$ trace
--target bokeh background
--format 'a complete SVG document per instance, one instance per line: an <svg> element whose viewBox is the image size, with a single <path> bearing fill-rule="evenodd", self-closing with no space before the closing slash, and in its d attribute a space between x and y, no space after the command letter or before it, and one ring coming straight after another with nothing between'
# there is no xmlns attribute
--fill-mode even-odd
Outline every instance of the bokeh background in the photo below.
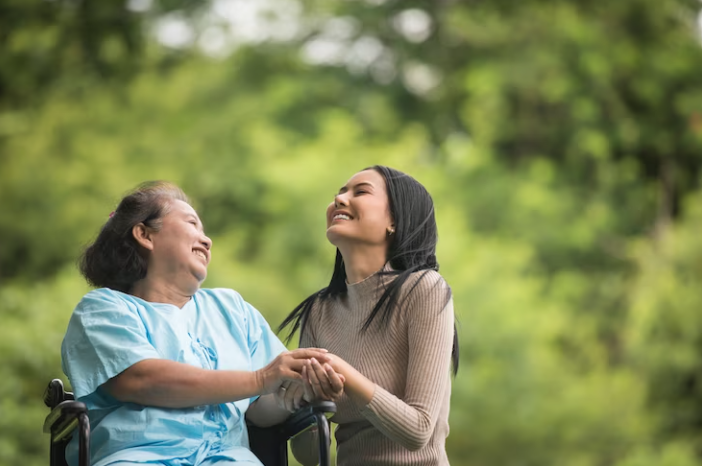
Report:
<svg viewBox="0 0 702 466"><path fill-rule="evenodd" d="M40 398L49 379L60 376L60 344L72 309L88 288L76 271L75 260L126 191L145 179L167 179L179 184L192 198L214 243L210 275L204 285L238 289L275 327L298 302L328 282L335 252L324 236L324 210L339 186L358 170L379 162L407 172L425 184L434 197L440 233L438 257L443 275L453 287L463 361L453 386L448 453L454 466L689 466L702 464L702 195L702 26L699 0L432 0L211 0L0 0L0 465L48 465L48 438L40 430L46 411Z"/></svg>

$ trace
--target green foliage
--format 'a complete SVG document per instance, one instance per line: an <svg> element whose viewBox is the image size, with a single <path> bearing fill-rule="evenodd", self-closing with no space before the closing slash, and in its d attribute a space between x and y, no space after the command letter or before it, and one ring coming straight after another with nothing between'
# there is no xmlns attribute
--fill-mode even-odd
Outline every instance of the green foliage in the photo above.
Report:
<svg viewBox="0 0 702 466"><path fill-rule="evenodd" d="M698 192L687 199L685 214L681 222L665 233L661 239L653 245L644 243L637 245L636 255L640 269L637 280L632 289L630 326L628 335L631 361L646 381L652 413L656 418L656 435L664 441L673 442L698 453L702 445L699 434L702 409L702 362L699 355L702 344L701 320L699 310L702 303L697 285L702 277L702 245L699 233L702 220L701 198Z"/></svg>
<svg viewBox="0 0 702 466"><path fill-rule="evenodd" d="M67 2L7 3L16 24L0 14L0 27L12 46L0 52L0 166L0 395L0 464L46 465L48 440L39 429L46 411L40 397L49 378L60 376L59 347L71 310L87 289L73 266L83 246L93 238L124 192L145 179L168 179L181 185L192 198L213 241L213 259L205 286L237 288L275 327L298 302L328 282L335 252L324 236L324 212L334 193L355 171L379 162L406 171L422 181L435 198L440 234L438 257L442 272L454 290L463 362L454 383L448 447L451 464L478 466L686 466L700 463L700 293L695 285L702 279L698 180L702 145L701 100L702 55L690 28L693 3L682 1L625 0L609 5L580 2L341 2L305 2L306 17L346 16L357 25L348 41L373 36L394 56L395 77L382 78L375 65L311 66L300 59L300 48L323 33L315 29L292 41L240 47L230 58L216 61L191 51L162 51L143 36L139 25L167 11L182 10L198 21L195 3L164 2L148 13L125 13L113 2L70 10ZM409 8L425 8L433 28L426 40L412 42L399 34L392 18ZM86 29L105 33L91 47L116 47L114 54L100 55L115 74L102 75L81 46ZM425 64L441 75L436 86L422 92L410 84L408 69ZM109 43L134 33L134 56ZM72 46L57 55L51 54L63 34ZM38 78L46 68L56 73L48 84ZM36 55L39 72L21 57ZM79 16L94 7L98 16Z"/></svg>

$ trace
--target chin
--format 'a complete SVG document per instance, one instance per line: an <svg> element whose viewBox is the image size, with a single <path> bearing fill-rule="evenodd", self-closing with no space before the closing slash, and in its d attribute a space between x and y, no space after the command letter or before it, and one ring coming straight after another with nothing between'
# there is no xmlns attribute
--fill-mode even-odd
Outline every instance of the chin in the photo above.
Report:
<svg viewBox="0 0 702 466"><path fill-rule="evenodd" d="M326 230L326 236L328 240L332 245L337 246L339 241L342 237L339 233L332 230L334 229L330 228Z"/></svg>
<svg viewBox="0 0 702 466"><path fill-rule="evenodd" d="M192 274L196 281L196 287L199 288L205 280L207 277L207 271L205 270L203 271L194 271Z"/></svg>

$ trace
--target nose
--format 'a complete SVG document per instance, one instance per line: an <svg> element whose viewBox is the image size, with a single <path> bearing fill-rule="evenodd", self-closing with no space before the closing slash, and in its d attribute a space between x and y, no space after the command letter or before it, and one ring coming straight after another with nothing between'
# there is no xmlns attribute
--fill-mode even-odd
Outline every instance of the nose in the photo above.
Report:
<svg viewBox="0 0 702 466"><path fill-rule="evenodd" d="M209 251L211 249L212 245L212 241L210 238L203 234L203 235L200 241L203 246Z"/></svg>
<svg viewBox="0 0 702 466"><path fill-rule="evenodd" d="M341 206L348 206L348 202L344 194L346 193L340 193L335 196L334 200L334 204L335 208L339 208Z"/></svg>

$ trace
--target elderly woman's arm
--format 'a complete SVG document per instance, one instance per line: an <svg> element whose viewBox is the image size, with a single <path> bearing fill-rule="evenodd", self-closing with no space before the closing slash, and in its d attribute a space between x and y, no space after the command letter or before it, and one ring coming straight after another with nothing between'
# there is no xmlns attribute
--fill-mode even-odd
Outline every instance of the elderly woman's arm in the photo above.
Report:
<svg viewBox="0 0 702 466"><path fill-rule="evenodd" d="M190 365L163 359L145 359L134 364L116 376L108 380L102 387L111 395L122 402L130 402L145 405L172 408L184 408L212 404L220 404L274 392L286 380L300 380L305 360L312 357L324 360L328 359L324 351L315 349L301 349L280 354L268 365L257 371L234 371L201 369Z"/></svg>

